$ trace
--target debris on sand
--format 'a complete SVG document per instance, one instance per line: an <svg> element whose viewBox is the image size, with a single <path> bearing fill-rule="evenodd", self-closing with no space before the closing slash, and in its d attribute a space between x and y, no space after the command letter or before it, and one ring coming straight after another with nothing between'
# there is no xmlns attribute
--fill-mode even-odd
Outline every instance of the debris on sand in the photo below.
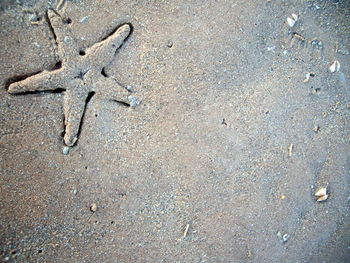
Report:
<svg viewBox="0 0 350 263"><path fill-rule="evenodd" d="M312 39L314 40L310 40L312 41L310 42L312 47L319 49L322 49L323 48L323 44L322 41L321 41L316 38Z"/></svg>
<svg viewBox="0 0 350 263"><path fill-rule="evenodd" d="M278 230L277 236L279 240L283 243L285 243L289 240L290 236L290 235L286 233L284 234L283 234L279 231Z"/></svg>
<svg viewBox="0 0 350 263"><path fill-rule="evenodd" d="M338 60L335 60L331 66L330 65L329 70L331 73L338 72L340 69L340 64Z"/></svg>
<svg viewBox="0 0 350 263"><path fill-rule="evenodd" d="M172 41L168 41L167 46L168 48L172 48L173 46L173 42Z"/></svg>
<svg viewBox="0 0 350 263"><path fill-rule="evenodd" d="M294 26L298 19L298 16L297 15L293 13L291 16L293 17L288 17L287 20L287 22L290 27L294 27Z"/></svg>
<svg viewBox="0 0 350 263"><path fill-rule="evenodd" d="M89 20L89 16L85 16L78 21L81 23L85 23Z"/></svg>
<svg viewBox="0 0 350 263"><path fill-rule="evenodd" d="M62 151L64 155L68 155L70 151L70 147L66 146L65 147L64 146Z"/></svg>
<svg viewBox="0 0 350 263"><path fill-rule="evenodd" d="M288 156L291 157L292 156L293 144L290 144L288 148Z"/></svg>
<svg viewBox="0 0 350 263"><path fill-rule="evenodd" d="M128 99L130 103L131 108L132 107L135 107L139 105L140 104L140 100L135 96L129 96Z"/></svg>
<svg viewBox="0 0 350 263"><path fill-rule="evenodd" d="M317 200L315 201L319 202L326 201L328 197L327 190L327 189L328 188L325 187L321 188L317 191L316 192L314 195L317 197Z"/></svg>
<svg viewBox="0 0 350 263"><path fill-rule="evenodd" d="M96 203L92 203L90 207L90 211L92 212L96 212L97 210L97 204Z"/></svg>
<svg viewBox="0 0 350 263"><path fill-rule="evenodd" d="M183 238L187 238L185 237L187 236L190 225L188 223L185 228L184 235L183 233Z"/></svg>
<svg viewBox="0 0 350 263"><path fill-rule="evenodd" d="M313 73L308 73L305 75L305 79L302 81L305 83L309 82L310 78L310 77L314 77L316 75Z"/></svg>
<svg viewBox="0 0 350 263"><path fill-rule="evenodd" d="M41 16L40 16L36 13L29 13L28 16L29 20L32 25L38 25L43 24L43 20Z"/></svg>

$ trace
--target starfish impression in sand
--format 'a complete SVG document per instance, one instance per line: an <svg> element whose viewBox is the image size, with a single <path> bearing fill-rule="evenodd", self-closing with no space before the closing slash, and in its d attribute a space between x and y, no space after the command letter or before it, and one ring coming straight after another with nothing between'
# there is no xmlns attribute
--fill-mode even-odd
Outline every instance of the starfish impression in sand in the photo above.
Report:
<svg viewBox="0 0 350 263"><path fill-rule="evenodd" d="M131 96L129 91L123 87L114 79L106 75L104 68L112 62L117 51L131 33L131 25L125 24L118 27L115 32L102 41L95 44L84 51L79 50L76 39L67 25L67 19L62 18L55 10L48 10L48 18L58 46L58 55L61 61L61 67L55 70L42 72L17 82L11 84L8 89L9 94L17 94L35 92L60 90L64 90L64 120L65 124L64 143L68 146L73 146L77 141L79 132L87 102L93 94L104 99L109 99L129 105L135 104L135 97Z"/></svg>

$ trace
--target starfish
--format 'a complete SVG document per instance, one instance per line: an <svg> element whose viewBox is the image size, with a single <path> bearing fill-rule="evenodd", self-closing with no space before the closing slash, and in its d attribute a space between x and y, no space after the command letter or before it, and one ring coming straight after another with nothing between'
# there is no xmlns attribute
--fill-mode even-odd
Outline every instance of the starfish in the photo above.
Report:
<svg viewBox="0 0 350 263"><path fill-rule="evenodd" d="M130 97L130 92L119 84L115 79L106 75L104 68L112 62L117 51L131 33L131 24L124 24L118 27L115 32L102 41L97 43L83 51L79 50L76 39L67 25L71 20L64 19L56 11L49 9L47 13L50 25L57 43L58 49L58 55L61 61L61 66L57 69L49 71L45 70L42 72L31 76L25 79L11 84L8 88L9 94L23 94L36 92L60 90L64 92L64 122L65 126L64 143L68 146L74 146L78 140L78 136L87 103L93 94L103 99L108 99L130 105L130 101L136 97Z"/></svg>

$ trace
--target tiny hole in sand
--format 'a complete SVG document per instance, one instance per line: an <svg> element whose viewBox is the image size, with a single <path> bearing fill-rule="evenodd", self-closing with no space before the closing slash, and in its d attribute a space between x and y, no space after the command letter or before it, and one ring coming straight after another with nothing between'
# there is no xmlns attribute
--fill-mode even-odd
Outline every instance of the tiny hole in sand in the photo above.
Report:
<svg viewBox="0 0 350 263"><path fill-rule="evenodd" d="M63 18L63 22L66 24L71 24L72 22L71 18L65 18L64 20Z"/></svg>
<svg viewBox="0 0 350 263"><path fill-rule="evenodd" d="M59 69L62 67L62 62L60 61L56 63L53 68L54 70Z"/></svg>
<svg viewBox="0 0 350 263"><path fill-rule="evenodd" d="M108 77L107 73L105 72L105 68L102 68L101 73L104 77Z"/></svg>

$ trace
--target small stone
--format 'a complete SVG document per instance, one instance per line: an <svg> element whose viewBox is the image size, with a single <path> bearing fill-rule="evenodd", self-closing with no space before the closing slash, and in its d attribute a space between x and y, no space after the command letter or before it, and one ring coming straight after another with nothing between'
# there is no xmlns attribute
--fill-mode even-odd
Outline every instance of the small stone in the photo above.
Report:
<svg viewBox="0 0 350 263"><path fill-rule="evenodd" d="M131 107L135 107L139 105L140 103L139 99L135 96L129 96L128 99L130 103L130 104Z"/></svg>
<svg viewBox="0 0 350 263"><path fill-rule="evenodd" d="M90 207L90 211L92 212L96 212L97 210L97 204L96 203L92 203Z"/></svg>
<svg viewBox="0 0 350 263"><path fill-rule="evenodd" d="M134 92L134 87L130 85L127 85L126 88L128 91L133 92Z"/></svg>
<svg viewBox="0 0 350 263"><path fill-rule="evenodd" d="M64 146L62 151L64 155L68 155L70 151L70 147L66 146L65 147Z"/></svg>
<svg viewBox="0 0 350 263"><path fill-rule="evenodd" d="M169 48L171 48L173 46L173 42L172 41L168 41L167 46Z"/></svg>
<svg viewBox="0 0 350 263"><path fill-rule="evenodd" d="M73 192L74 195L78 194L77 193L77 189L74 189Z"/></svg>

